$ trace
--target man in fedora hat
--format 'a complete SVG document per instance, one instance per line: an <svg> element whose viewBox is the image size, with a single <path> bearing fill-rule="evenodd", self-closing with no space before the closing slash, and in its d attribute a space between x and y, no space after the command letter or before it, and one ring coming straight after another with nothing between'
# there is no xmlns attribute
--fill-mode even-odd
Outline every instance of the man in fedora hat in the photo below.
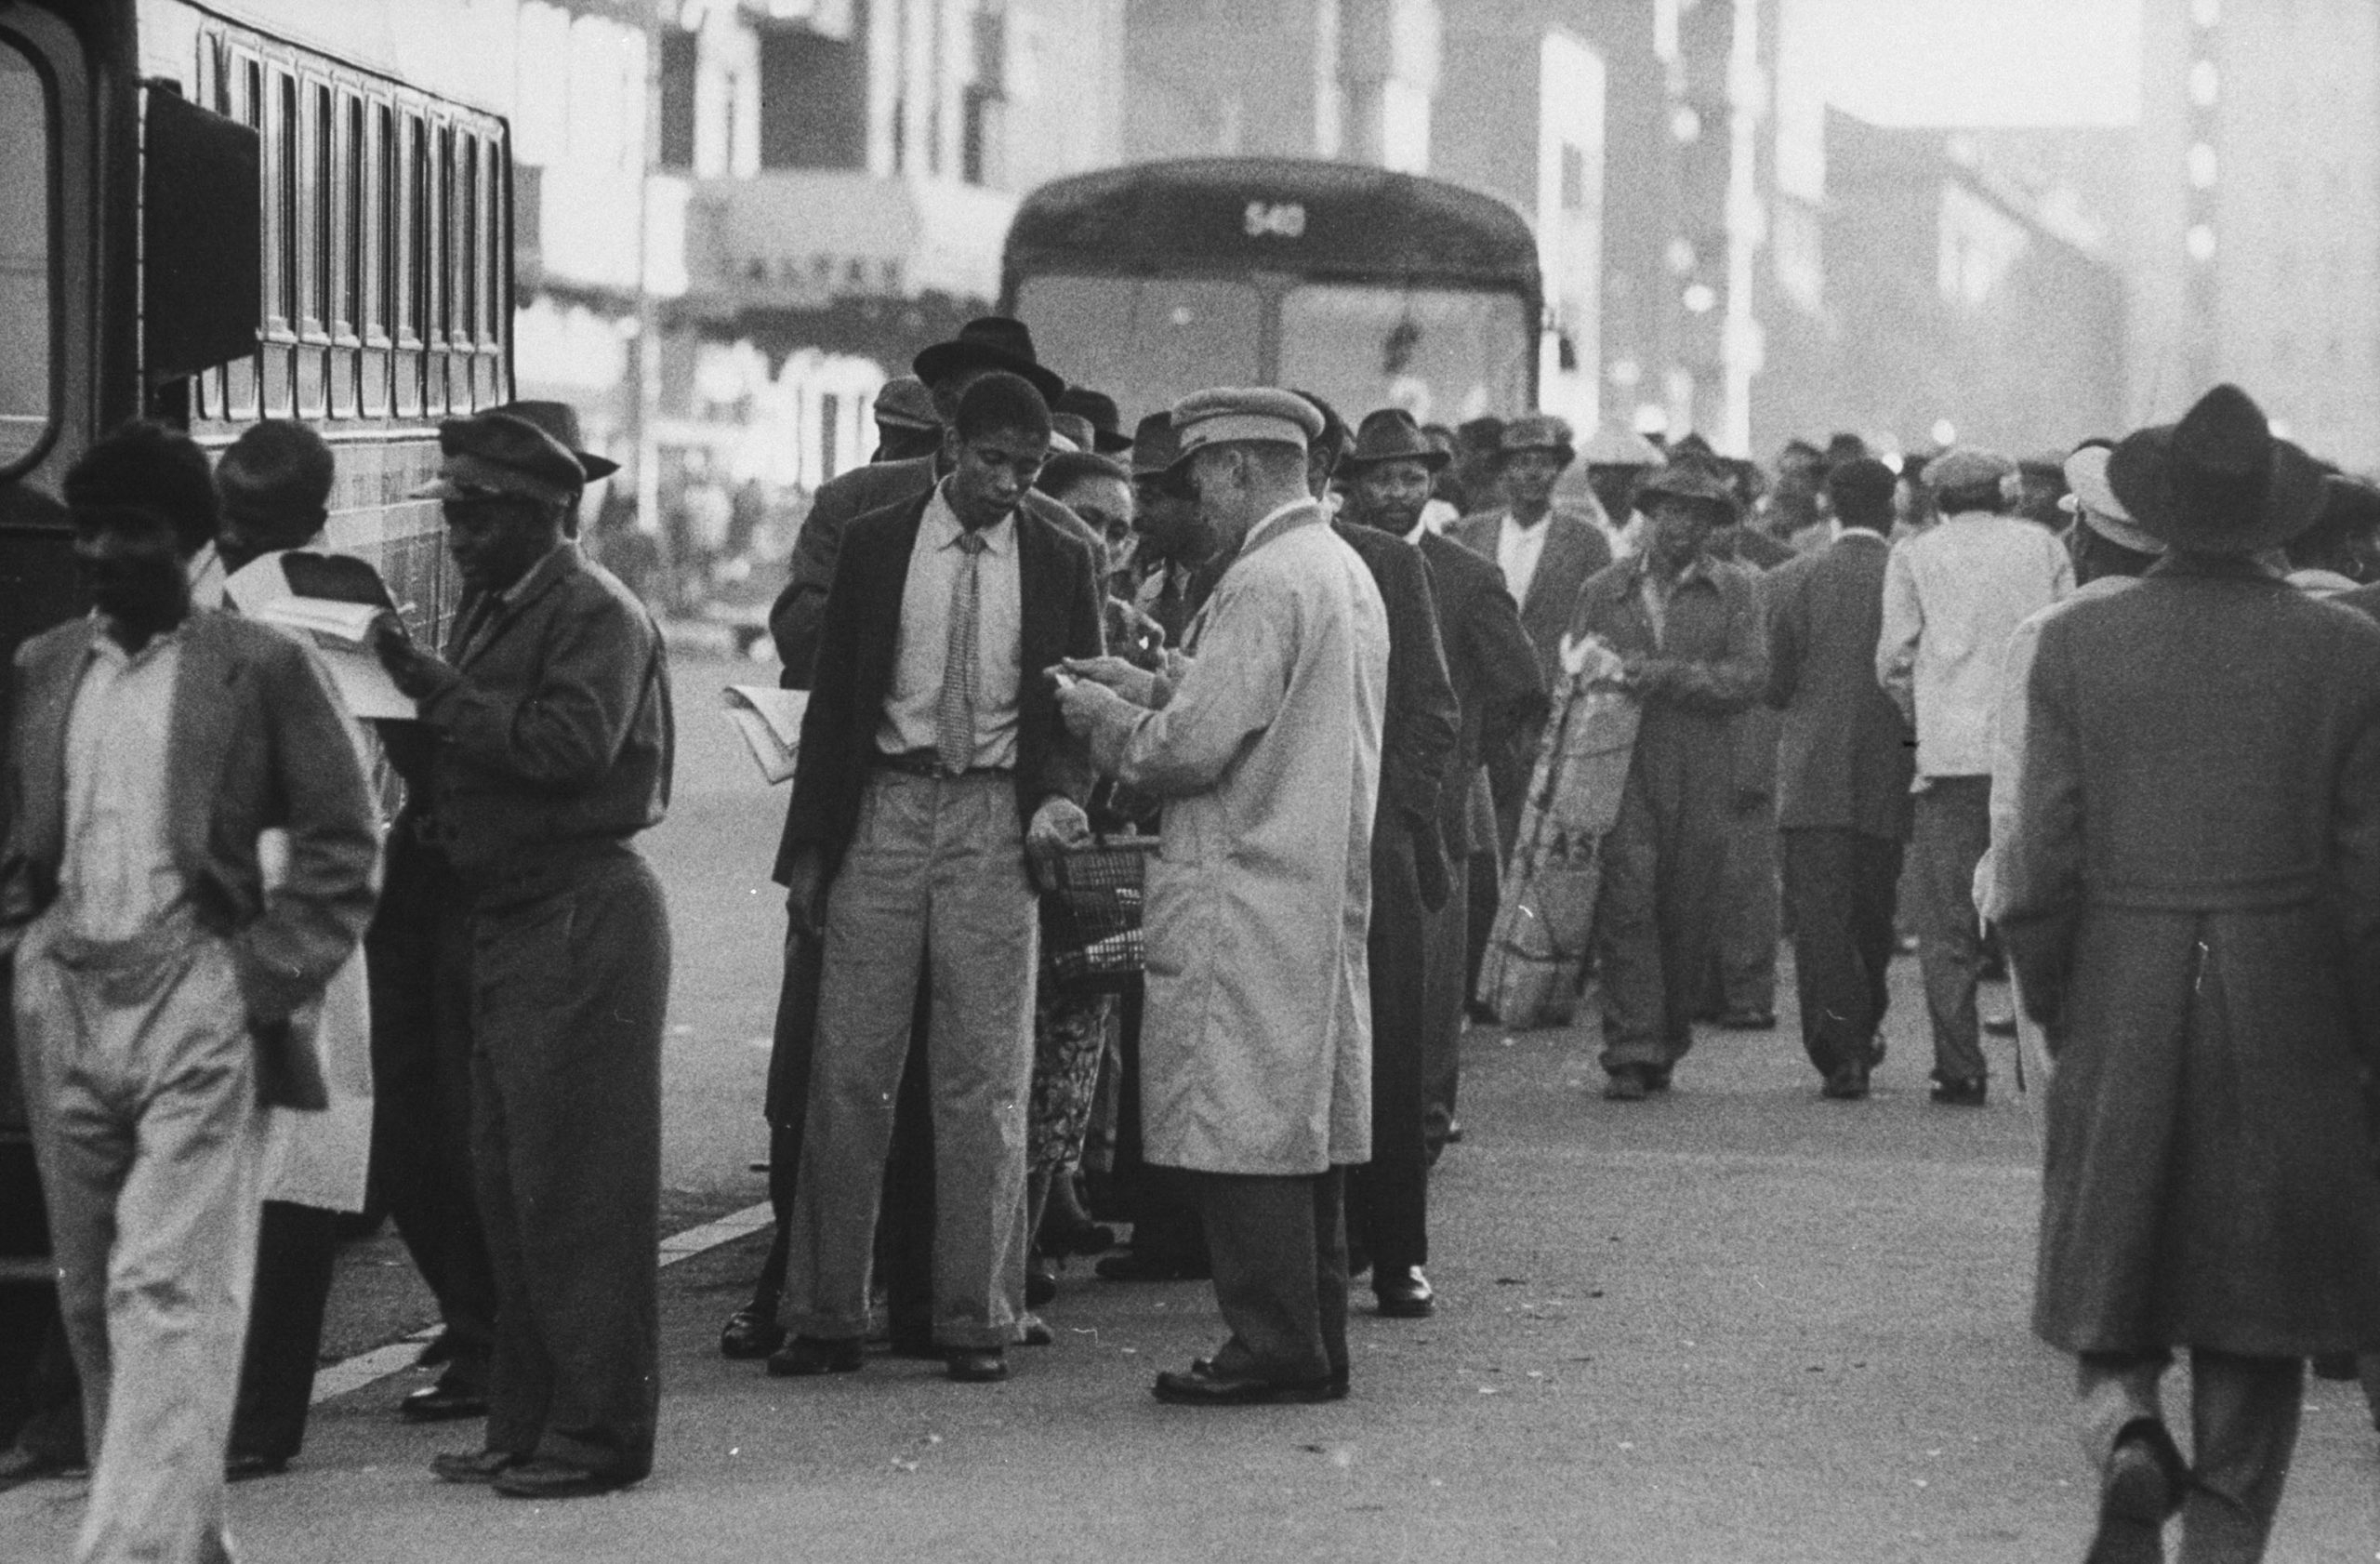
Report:
<svg viewBox="0 0 2380 1564"><path fill-rule="evenodd" d="M1083 448L1103 456L1118 457L1130 452L1135 437L1121 431L1121 414L1115 401L1106 394L1088 387L1068 385L1052 404L1053 414L1082 418L1091 431L1091 440Z"/></svg>
<svg viewBox="0 0 2380 1564"><path fill-rule="evenodd" d="M1342 469L1351 483L1347 520L1413 543L1429 567L1440 637L1458 711L1458 745L1440 793L1438 818L1449 879L1448 899L1423 918L1419 1003L1396 991L1385 997L1413 1013L1421 1038L1421 1088L1424 1149L1434 1157L1452 1128L1466 987L1471 860L1476 852L1494 864L1493 813L1474 807L1487 794L1482 758L1488 744L1504 742L1513 727L1540 718L1544 700L1533 649L1497 569L1471 550L1429 531L1422 519L1436 471L1449 459L1400 409L1382 409L1365 418ZM1382 952L1376 940L1373 952L1375 1034L1375 1168L1381 1163L1381 1120L1392 1098L1382 1088L1381 1058ZM1390 1263L1375 1241L1375 1267ZM1388 981L1403 987L1416 979L1398 976Z"/></svg>
<svg viewBox="0 0 2380 1564"><path fill-rule="evenodd" d="M2184 1557L2208 1561L2260 1558L2291 1463L2307 1357L2380 1349L2380 1192L2362 1086L2380 1052L2380 628L2354 613L2294 592L2254 560L2314 524L2323 475L2235 386L2214 389L2177 423L2135 431L2109 458L2109 483L2135 524L2163 540L2168 553L2136 585L2048 616L2028 677L2024 745L1990 903L2027 1008L2056 1062L2047 1100L2034 1330L2076 1358L2085 1445L2102 1478L2092 1560L2158 1560L2166 1517L2180 1510ZM2194 1436L2188 1464L2166 1430L2158 1385L2175 1348L2189 1349Z"/></svg>
<svg viewBox="0 0 2380 1564"><path fill-rule="evenodd" d="M1081 677L1058 696L1068 726L1086 738L1102 771L1165 800L1165 850L1150 860L1145 895L1148 986L1143 1113L1150 1162L1181 1170L1202 1212L1227 1341L1214 1355L1157 1380L1159 1399L1199 1407L1338 1399L1349 1390L1342 1171L1369 1156L1370 1055L1365 936L1390 653L1387 612L1363 562L1333 534L1307 485L1307 446L1325 428L1309 400L1254 387L1204 391L1177 404L1173 416L1207 523L1230 563L1197 624L1178 684L1166 684L1113 658L1067 666Z"/></svg>
<svg viewBox="0 0 2380 1564"><path fill-rule="evenodd" d="M670 960L667 914L659 884L631 842L667 810L674 736L663 643L650 612L564 536L563 520L586 477L578 458L535 423L492 410L440 425L440 475L422 494L439 500L467 599L442 656L416 646L391 615L381 618L377 652L438 740L419 835L439 846L468 920L453 985L471 1045L474 1169L497 1298L483 1448L435 1460L439 1477L527 1499L591 1494L641 1479L652 1465L658 1401L657 1271L661 1051Z"/></svg>
<svg viewBox="0 0 2380 1564"><path fill-rule="evenodd" d="M1824 478L1837 535L1827 548L1800 555L1764 579L1770 670L1765 701L1782 712L1777 771L1777 813L1792 934L1802 1040L1831 1099L1862 1098L1881 1049L1897 886L1909 825L1911 764L1907 724L1874 678L1873 655L1880 626L1897 475L1881 461L1860 457L1837 465Z"/></svg>
<svg viewBox="0 0 2380 1564"><path fill-rule="evenodd" d="M1974 874L1990 843L1990 735L2005 647L2019 623L2073 590L2071 561L2053 533L2004 513L2004 488L2016 475L2016 464L1995 452L1957 446L1928 462L1923 481L1943 520L1897 545L1887 568L1883 625L1876 654L1877 677L1915 729L1917 778L1912 832L1920 955L1935 1053L1933 1102L1954 1107L1982 1107L1988 1089L1977 994L1985 951L1972 900Z"/></svg>
<svg viewBox="0 0 2380 1564"><path fill-rule="evenodd" d="M1568 630L1572 638L1596 637L1623 657L1625 686L1643 703L1640 726L1617 821L1603 843L1604 878L1593 931L1605 997L1603 1064L1608 1098L1633 1102L1669 1086L1673 1068L1690 1048L1694 1001L1713 945L1735 755L1734 718L1763 695L1767 659L1754 578L1742 566L1710 557L1710 537L1739 519L1732 487L1702 465L1673 464L1646 479L1638 497L1646 524L1645 549L1593 576L1580 590Z"/></svg>
<svg viewBox="0 0 2380 1564"><path fill-rule="evenodd" d="M1334 530L1363 560L1389 614L1390 651L1388 698L1383 713L1381 787L1370 841L1372 901L1368 943L1373 1058L1371 1159L1350 1173L1347 1201L1352 1268L1371 1262L1373 1289L1381 1314L1394 1318L1423 1318L1435 1309L1435 1295L1422 1268L1427 1259L1425 979L1430 927L1445 915L1452 886L1438 815L1448 786L1459 775L1460 713L1447 665L1430 570L1418 548L1404 538L1419 516L1399 514L1366 524L1352 514L1352 503L1333 522ZM1309 460L1309 486L1319 503L1334 479L1349 477L1355 444L1333 408L1311 393L1302 393L1324 414L1325 431ZM1375 421L1375 452L1387 441L1405 457L1430 449L1408 418L1400 427Z"/></svg>

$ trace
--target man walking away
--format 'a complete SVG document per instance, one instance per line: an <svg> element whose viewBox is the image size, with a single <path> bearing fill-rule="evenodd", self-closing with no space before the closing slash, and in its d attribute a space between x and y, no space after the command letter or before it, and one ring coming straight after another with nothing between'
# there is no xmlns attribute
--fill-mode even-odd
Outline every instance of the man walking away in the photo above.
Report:
<svg viewBox="0 0 2380 1564"><path fill-rule="evenodd" d="M370 914L377 842L370 803L339 704L304 649L275 631L227 616L192 611L187 563L216 533L216 505L205 456L182 434L134 424L93 444L65 479L76 561L94 612L25 643L15 658L0 916L15 957L15 1022L32 1133L45 1191L60 1303L98 1452L77 1560L225 1559L224 1467L257 1247L266 1107L321 1109L326 1101L304 1013L356 947ZM275 828L289 841L288 872L268 898L258 843Z"/></svg>
<svg viewBox="0 0 2380 1564"><path fill-rule="evenodd" d="M1831 1099L1866 1096L1870 1072L1881 1057L1897 892L1909 821L1912 762L1905 721L1874 678L1873 651L1880 630L1896 476L1882 461L1863 457L1836 466L1824 480L1837 535L1824 549L1800 555L1767 577L1768 704L1781 710L1777 805L1804 1045Z"/></svg>
<svg viewBox="0 0 2380 1564"><path fill-rule="evenodd" d="M2134 587L2067 607L2040 624L2009 841L1997 847L1991 914L2007 945L2021 1000L2056 1063L2047 1099L2034 1330L2076 1359L2083 1439L2102 1479L2090 1564L2157 1562L2167 1516L2181 1512L2183 1557L2196 1564L2256 1560L2265 1552L2301 1418L2303 1359L2380 1348L2380 1200L2363 1088L2380 1053L2380 630L2350 610L2302 597L2254 559L2309 526L2320 505L2321 473L2236 387L2217 386L2177 424L2138 431L2118 445L2109 473L2122 508L2171 551ZM2186 1465L2165 1425L2158 1388L2175 1348L2190 1351L2192 1455Z"/></svg>
<svg viewBox="0 0 2380 1564"><path fill-rule="evenodd" d="M669 970L668 928L660 886L631 841L664 817L674 738L664 651L653 618L613 576L584 560L562 528L587 473L569 450L528 420L488 411L440 425L441 475L424 493L438 499L467 597L446 659L415 647L392 616L381 621L378 655L437 737L430 813L469 909L463 962L472 1062L473 1160L498 1300L484 1449L437 1457L432 1470L450 1482L490 1483L506 1497L557 1498L599 1492L641 1479L651 1469L658 1397L657 1280L661 1051Z"/></svg>
<svg viewBox="0 0 2380 1564"><path fill-rule="evenodd" d="M2004 652L2018 624L2073 590L2071 561L2053 533L2002 512L2003 486L2016 470L2004 456L1958 447L1928 463L1923 480L1943 520L1896 546L1888 561L1876 675L1915 731L1917 749L1913 839L1920 958L1935 1049L1933 1101L1949 1106L1981 1107L1988 1093L1976 993L1985 953L1972 898L1975 870L1990 845L1991 731Z"/></svg>
<svg viewBox="0 0 2380 1564"><path fill-rule="evenodd" d="M1713 533L1735 523L1738 506L1729 485L1700 467L1679 464L1647 479L1639 495L1646 524L1646 549L1597 574L1580 590L1569 634L1597 638L1624 658L1624 685L1644 706L1618 820L1604 842L1605 869L1593 932L1605 998L1603 1064L1607 1099L1632 1102L1669 1087L1673 1067L1690 1048L1693 1002L1714 943L1735 749L1732 718L1759 697L1766 681L1766 660L1754 578L1741 566L1711 559L1706 548Z"/></svg>
<svg viewBox="0 0 2380 1564"><path fill-rule="evenodd" d="M921 972L933 992L927 1047L935 1174L932 1338L955 1381L1002 1380L1023 1306L1026 1253L1025 1151L1038 930L1027 863L1088 839L1089 766L1064 739L1045 670L1065 656L1097 656L1101 644L1100 570L1090 549L1023 504L1049 449L1050 417L1038 390L1020 377L998 371L980 378L959 400L944 445L951 475L915 497L852 523L830 594L787 829L788 904L798 925L824 936L816 1040L789 1242L788 1306L797 1334L771 1362L772 1372L810 1375L857 1370L867 1329L869 1271L882 1176Z"/></svg>
<svg viewBox="0 0 2380 1564"><path fill-rule="evenodd" d="M1390 642L1386 611L1364 564L1332 532L1306 487L1306 446L1324 428L1313 404L1284 391L1254 389L1203 391L1177 405L1174 418L1204 513L1229 563L1203 616L1178 688L1115 659L1068 665L1081 679L1059 696L1069 727L1089 738L1101 769L1165 801L1163 851L1150 861L1145 895L1148 1011L1144 1054L1147 1158L1187 1172L1205 1220L1218 1305L1231 1334L1216 1355L1157 1380L1159 1399L1198 1407L1335 1399L1348 1390L1342 1170L1368 1155L1370 1092L1366 926Z"/></svg>

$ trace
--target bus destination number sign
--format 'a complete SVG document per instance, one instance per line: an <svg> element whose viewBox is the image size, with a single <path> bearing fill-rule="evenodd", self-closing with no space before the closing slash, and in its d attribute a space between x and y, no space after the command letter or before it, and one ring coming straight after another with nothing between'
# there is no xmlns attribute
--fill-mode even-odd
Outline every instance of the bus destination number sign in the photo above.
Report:
<svg viewBox="0 0 2380 1564"><path fill-rule="evenodd" d="M1244 213L1244 231L1252 239L1275 238L1296 239L1303 235L1306 225L1306 208L1302 202L1272 202L1257 199L1247 202Z"/></svg>

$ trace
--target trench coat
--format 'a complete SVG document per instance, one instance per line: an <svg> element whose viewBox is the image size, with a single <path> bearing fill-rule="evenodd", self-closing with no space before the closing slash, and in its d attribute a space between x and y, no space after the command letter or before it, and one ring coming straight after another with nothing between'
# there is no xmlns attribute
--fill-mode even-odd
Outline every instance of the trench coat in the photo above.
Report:
<svg viewBox="0 0 2380 1564"><path fill-rule="evenodd" d="M2008 838L1996 848L1991 905L2026 1005L2057 1063L2047 1094L2034 1329L2067 1351L2143 1351L2182 1345L2272 1358L2380 1348L2380 1189L2360 1085L2380 1056L2380 630L2348 610L2307 600L2245 560L2162 563L2135 587L2044 616L2034 653Z"/></svg>
<svg viewBox="0 0 2380 1564"><path fill-rule="evenodd" d="M1144 1152L1151 1164L1224 1173L1306 1177L1369 1159L1370 1023L1366 943L1370 907L1370 838L1378 792L1389 649L1387 612L1365 565L1310 504L1275 514L1251 533L1192 629L1195 654L1165 707L1151 712L1117 700L1102 704L1090 744L1101 770L1165 802L1159 849L1148 867L1144 893L1146 996L1142 1046Z"/></svg>

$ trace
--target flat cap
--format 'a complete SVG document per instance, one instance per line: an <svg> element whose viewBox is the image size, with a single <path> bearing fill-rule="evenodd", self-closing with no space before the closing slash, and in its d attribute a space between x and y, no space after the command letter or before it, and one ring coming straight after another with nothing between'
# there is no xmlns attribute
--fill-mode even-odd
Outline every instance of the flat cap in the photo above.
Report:
<svg viewBox="0 0 2380 1564"><path fill-rule="evenodd" d="M1509 420L1502 429L1498 446L1500 454L1510 455L1524 451L1536 450L1553 452L1566 466L1575 458L1572 430L1567 421L1554 415L1536 414Z"/></svg>
<svg viewBox="0 0 2380 1564"><path fill-rule="evenodd" d="M441 421L438 437L443 458L437 478L414 493L414 497L450 499L514 495L559 504L575 498L586 481L585 470L569 449L534 423L516 415L491 410Z"/></svg>
<svg viewBox="0 0 2380 1564"><path fill-rule="evenodd" d="M885 381L875 397L872 412L875 422L898 428L929 431L939 429L939 422L930 392L924 382L914 376L898 376Z"/></svg>
<svg viewBox="0 0 2380 1564"><path fill-rule="evenodd" d="M2016 463L2004 455L1971 446L1955 446L1932 458L1924 469L1924 483L1937 494L1970 491L1997 484L2018 471Z"/></svg>
<svg viewBox="0 0 2380 1564"><path fill-rule="evenodd" d="M1181 443L1180 461L1206 445L1232 442L1263 442L1291 444L1302 451L1325 431L1326 424L1322 412L1306 399L1288 391L1261 388L1216 388L1196 392L1174 404L1170 419Z"/></svg>

